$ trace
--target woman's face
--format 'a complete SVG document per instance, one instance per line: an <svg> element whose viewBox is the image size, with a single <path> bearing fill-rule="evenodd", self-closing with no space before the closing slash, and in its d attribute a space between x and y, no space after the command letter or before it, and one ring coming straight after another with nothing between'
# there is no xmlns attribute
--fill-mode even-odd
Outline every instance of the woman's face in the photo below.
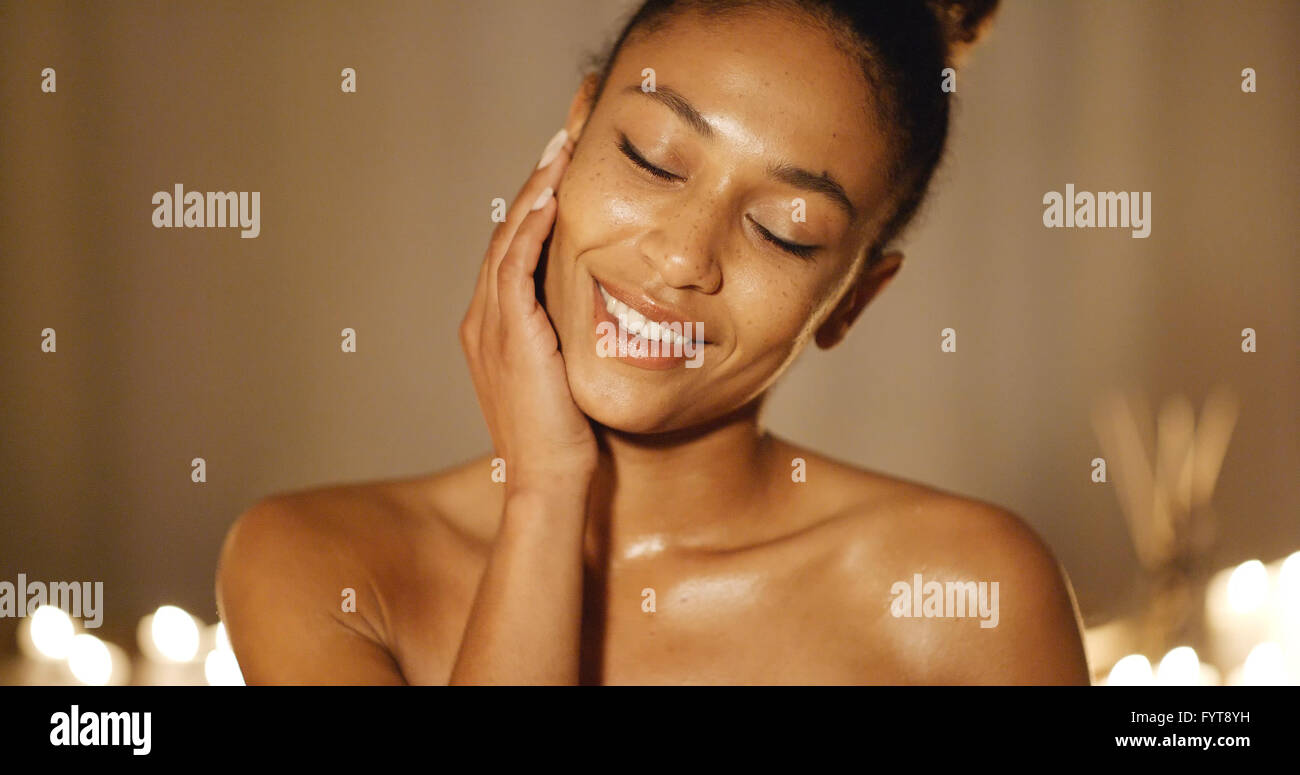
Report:
<svg viewBox="0 0 1300 775"><path fill-rule="evenodd" d="M855 264L877 225L872 220L885 198L886 140L872 120L867 85L854 59L837 48L828 34L784 16L752 13L708 19L687 13L646 37L630 39L618 56L598 104L587 119L558 193L558 215L550 246L545 284L547 307L559 337L573 396L580 409L600 424L630 433L653 433L692 427L741 407L770 387L828 317L840 316ZM644 314L644 322L690 322L696 343L659 338L661 352L677 347L678 358L608 357L620 316L626 330L643 324L630 309ZM791 251L775 241L815 248ZM642 343L627 333L630 348ZM610 311L610 296L621 302Z"/></svg>

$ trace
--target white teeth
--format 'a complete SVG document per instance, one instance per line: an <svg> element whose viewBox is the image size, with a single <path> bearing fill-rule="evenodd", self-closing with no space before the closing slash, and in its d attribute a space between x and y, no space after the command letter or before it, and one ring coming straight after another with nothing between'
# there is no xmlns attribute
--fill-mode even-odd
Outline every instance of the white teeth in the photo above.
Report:
<svg viewBox="0 0 1300 775"><path fill-rule="evenodd" d="M640 313L629 308L627 311L627 325L625 326L631 333L639 335L647 323L647 319Z"/></svg>
<svg viewBox="0 0 1300 775"><path fill-rule="evenodd" d="M685 339L668 324L649 320L643 315L612 296L604 287L597 283L598 288L605 303L607 312L617 319L621 327L631 335L658 340L666 345L673 346L684 345Z"/></svg>

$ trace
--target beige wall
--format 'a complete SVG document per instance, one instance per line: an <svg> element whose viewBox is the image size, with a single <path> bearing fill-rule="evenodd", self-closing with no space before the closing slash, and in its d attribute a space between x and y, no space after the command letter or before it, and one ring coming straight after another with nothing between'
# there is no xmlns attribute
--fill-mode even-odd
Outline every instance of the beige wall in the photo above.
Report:
<svg viewBox="0 0 1300 775"><path fill-rule="evenodd" d="M487 442L455 335L490 227L488 202L511 195L564 115L584 55L613 36L622 7L605 1L495 2L2 4L0 12L0 578L104 580L107 638L132 645L135 619L158 604L174 601L213 622L212 574L221 536L240 510L271 491L426 472L485 451ZM857 463L1004 504L1022 513L1049 540L1071 574L1090 622L1130 606L1137 568L1113 486L1091 484L1089 461L1100 453L1088 413L1105 390L1131 387L1155 400L1183 392L1198 406L1212 385L1228 384L1241 399L1241 414L1213 501L1222 521L1217 560L1272 559L1300 547L1296 397L1297 197L1295 41L1300 38L1300 4L1289 2L1010 3L961 76L952 154L898 277L838 351L808 353L777 391L768 417L776 431ZM1084 189L1152 191L1153 236L1141 241L1116 231L1045 230L1040 198L1070 182ZM193 189L261 191L262 235L242 241L234 230L153 229L151 194L179 182ZM337 332L356 327L361 351L344 358ZM959 353L937 351L942 327L959 330ZM341 94L338 72L355 66L360 92ZM1260 352L1240 353L1239 331L1257 328ZM208 483L191 484L189 460L207 458ZM56 67L58 93L40 93L39 71ZM57 329L58 354L40 353L40 330ZM1241 93L1239 71L1257 69L1259 93ZM0 649L12 649L13 620L0 621Z"/></svg>

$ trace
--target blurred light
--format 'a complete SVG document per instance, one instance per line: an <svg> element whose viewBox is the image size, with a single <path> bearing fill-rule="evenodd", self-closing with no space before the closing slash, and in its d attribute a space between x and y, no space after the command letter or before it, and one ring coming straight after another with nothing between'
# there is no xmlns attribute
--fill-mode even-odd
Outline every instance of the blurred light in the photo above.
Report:
<svg viewBox="0 0 1300 775"><path fill-rule="evenodd" d="M232 651L218 648L211 651L207 654L204 664L204 674L209 685L218 686L243 686L244 682L240 668Z"/></svg>
<svg viewBox="0 0 1300 775"><path fill-rule="evenodd" d="M194 660L199 651L199 628L194 618L181 608L169 605L163 605L153 615L149 627L150 639L156 652L165 659L176 662L188 662Z"/></svg>
<svg viewBox="0 0 1300 775"><path fill-rule="evenodd" d="M1282 685L1286 683L1282 649L1278 643L1272 642L1263 642L1253 647L1242 668L1241 680L1244 685Z"/></svg>
<svg viewBox="0 0 1300 775"><path fill-rule="evenodd" d="M1219 670L1212 665L1207 663L1200 663L1199 668L1200 685L1205 686L1219 686L1222 682L1222 678Z"/></svg>
<svg viewBox="0 0 1300 775"><path fill-rule="evenodd" d="M87 633L82 633L73 637L68 659L68 666L73 675L83 684L92 685L107 685L113 673L113 661L109 649L99 638Z"/></svg>
<svg viewBox="0 0 1300 775"><path fill-rule="evenodd" d="M223 622L217 622L216 629L215 648L218 650L231 651L233 650L231 645Z"/></svg>
<svg viewBox="0 0 1300 775"><path fill-rule="evenodd" d="M1149 661L1145 656L1138 654L1132 654L1120 659L1111 670L1107 679L1107 685L1150 685L1153 681L1152 669Z"/></svg>
<svg viewBox="0 0 1300 775"><path fill-rule="evenodd" d="M1194 649L1182 645L1171 650L1162 658L1156 673L1156 681L1157 685L1171 686L1175 685L1182 686L1200 685L1201 681L1201 672L1199 659Z"/></svg>
<svg viewBox="0 0 1300 775"><path fill-rule="evenodd" d="M32 646L39 655L49 659L63 659L68 657L75 635L75 627L70 617L61 609L55 606L41 605L31 614L28 635Z"/></svg>
<svg viewBox="0 0 1300 775"><path fill-rule="evenodd" d="M1281 595L1281 601L1284 608L1293 611L1300 611L1300 552L1295 552L1286 558L1282 563L1279 575L1279 583Z"/></svg>
<svg viewBox="0 0 1300 775"><path fill-rule="evenodd" d="M1248 613L1261 607L1267 601L1269 582L1268 571L1260 560L1251 560L1241 564L1234 570L1229 578L1227 591L1229 604L1233 611L1240 613Z"/></svg>
<svg viewBox="0 0 1300 775"><path fill-rule="evenodd" d="M1126 617L1117 617L1104 624L1086 628L1084 632L1084 645L1089 665L1097 670L1114 664L1123 656L1133 651L1135 642L1134 622ZM1105 673L1094 673L1093 682L1097 685L1104 684Z"/></svg>

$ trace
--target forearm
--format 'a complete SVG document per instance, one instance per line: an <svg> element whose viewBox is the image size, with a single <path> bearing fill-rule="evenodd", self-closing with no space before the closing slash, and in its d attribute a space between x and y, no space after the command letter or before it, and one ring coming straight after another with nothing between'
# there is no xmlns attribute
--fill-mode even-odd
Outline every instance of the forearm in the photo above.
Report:
<svg viewBox="0 0 1300 775"><path fill-rule="evenodd" d="M583 576L582 552L587 492L587 480L546 491L532 490L508 494L501 525L479 586L451 675L450 684L577 684L579 673Z"/></svg>

